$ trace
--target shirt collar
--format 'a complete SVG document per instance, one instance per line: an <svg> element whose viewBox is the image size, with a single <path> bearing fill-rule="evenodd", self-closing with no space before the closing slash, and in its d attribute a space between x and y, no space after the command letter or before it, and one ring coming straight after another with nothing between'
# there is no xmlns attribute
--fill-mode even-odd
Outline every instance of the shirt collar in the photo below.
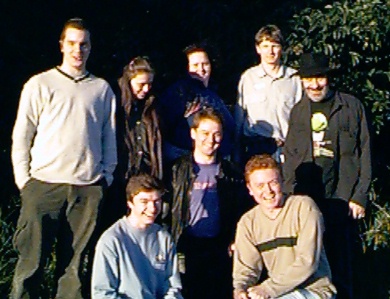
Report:
<svg viewBox="0 0 390 299"><path fill-rule="evenodd" d="M297 70L290 68L284 65L281 65L276 77L273 79L287 78L292 77L292 76L297 74ZM257 67L257 73L259 77L264 77L268 76L263 67L260 63Z"/></svg>

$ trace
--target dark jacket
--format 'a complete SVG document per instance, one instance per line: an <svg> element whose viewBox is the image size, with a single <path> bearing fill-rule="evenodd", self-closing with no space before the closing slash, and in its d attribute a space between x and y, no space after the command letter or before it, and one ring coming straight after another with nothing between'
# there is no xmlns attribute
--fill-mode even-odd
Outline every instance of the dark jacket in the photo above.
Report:
<svg viewBox="0 0 390 299"><path fill-rule="evenodd" d="M143 126L142 132L141 136L135 136L134 122L134 118L132 109L136 100L122 101L122 105L119 107L117 115L118 147L118 171L122 177L126 180L131 176L142 172L146 172L162 179L162 156L160 127L159 122L159 118L156 112L155 101L154 96L150 96L139 106L143 109L139 125ZM137 148L145 148L143 151L148 155L140 155L139 151L137 152Z"/></svg>
<svg viewBox="0 0 390 299"><path fill-rule="evenodd" d="M199 80L188 76L183 79L178 81L168 88L159 98L157 103L158 107L158 112L161 118L162 124L163 139L178 148L190 151L192 150L192 140L190 134L190 127L187 118L184 117L187 103L193 102L195 98L200 97L205 100L205 105L210 106L222 114L224 125L224 137L221 144L220 153L225 156L231 154L232 138L235 127L234 120L231 114L221 98L216 93L212 88L206 86Z"/></svg>
<svg viewBox="0 0 390 299"><path fill-rule="evenodd" d="M325 197L341 198L346 201L351 200L365 207L371 178L371 167L370 138L363 106L360 101L351 95L335 92L334 101L329 118L329 132L334 154L333 166L334 172L334 186L332 186L333 194L325 194ZM321 174L317 172L313 157L313 146L311 124L311 112L310 99L305 95L301 101L294 106L291 112L289 123L289 129L284 147L285 162L283 166L284 184L286 193L303 193L308 194L315 198L322 197L318 194L321 188L315 181L318 179L322 180Z"/></svg>
<svg viewBox="0 0 390 299"><path fill-rule="evenodd" d="M247 191L245 185L243 176L240 171L228 161L222 159L219 160L220 166L220 171L217 177L217 190L220 202L221 222L221 229L220 236L227 245L234 240L236 224L243 213L251 207L251 202ZM191 155L187 155L178 159L173 167L172 180L172 188L169 201L170 214L167 220L170 231L175 241L177 242L184 229L188 225L189 217L189 207L190 195L197 173L196 165Z"/></svg>

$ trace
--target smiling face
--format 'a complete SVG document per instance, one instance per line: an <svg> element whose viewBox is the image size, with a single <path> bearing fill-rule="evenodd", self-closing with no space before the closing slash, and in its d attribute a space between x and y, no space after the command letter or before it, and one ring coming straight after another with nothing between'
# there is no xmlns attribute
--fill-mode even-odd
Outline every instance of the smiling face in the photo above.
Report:
<svg viewBox="0 0 390 299"><path fill-rule="evenodd" d="M265 39L259 43L256 47L256 52L260 55L261 61L262 64L273 65L279 65L282 53L282 48L281 44L278 43L267 39Z"/></svg>
<svg viewBox="0 0 390 299"><path fill-rule="evenodd" d="M141 72L137 74L130 80L130 84L131 88L133 94L136 99L141 100L145 99L150 90L152 86L153 79L154 77L152 73L145 72Z"/></svg>
<svg viewBox="0 0 390 299"><path fill-rule="evenodd" d="M198 157L202 157L202 160L208 160L211 158L215 157L216 154L222 140L222 125L214 120L205 118L201 120L197 128L191 128L191 137L194 141L194 155Z"/></svg>
<svg viewBox="0 0 390 299"><path fill-rule="evenodd" d="M132 200L127 202L128 206L131 210L130 214L128 217L130 221L135 227L143 229L153 224L158 215L161 211L162 204L161 193L155 190L153 191L142 191L135 195Z"/></svg>
<svg viewBox="0 0 390 299"><path fill-rule="evenodd" d="M280 209L283 205L284 201L282 191L282 182L280 174L277 169L258 169L250 173L248 177L247 187L249 191L250 195L252 195L255 201L266 211L272 213L272 212Z"/></svg>
<svg viewBox="0 0 390 299"><path fill-rule="evenodd" d="M86 67L86 63L88 59L90 52L91 48L90 35L88 31L70 27L65 30L64 37L60 42L60 48L63 55L63 61L61 67L66 71L70 73L77 73L84 72Z"/></svg>
<svg viewBox="0 0 390 299"><path fill-rule="evenodd" d="M329 91L329 87L328 80L326 76L316 76L318 77L314 77L302 78L301 80L305 91L310 100L314 102L320 102L325 99Z"/></svg>
<svg viewBox="0 0 390 299"><path fill-rule="evenodd" d="M211 73L211 65L207 53L202 51L196 51L198 52L193 52L187 55L188 61L188 71L191 76L203 82L203 83L207 88Z"/></svg>

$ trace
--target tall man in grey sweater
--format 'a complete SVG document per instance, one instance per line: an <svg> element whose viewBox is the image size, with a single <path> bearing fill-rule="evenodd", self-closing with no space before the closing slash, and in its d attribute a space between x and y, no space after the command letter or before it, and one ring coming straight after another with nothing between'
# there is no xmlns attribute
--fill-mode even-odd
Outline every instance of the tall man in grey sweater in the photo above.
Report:
<svg viewBox="0 0 390 299"><path fill-rule="evenodd" d="M81 298L80 264L88 243L95 229L100 205L103 197L104 188L112 182L112 174L117 163L114 114L115 110L115 97L107 82L90 74L86 69L86 63L91 49L90 34L82 19L71 19L65 23L60 39L60 44L63 60L60 66L34 76L25 84L21 96L18 113L13 133L12 159L16 184L20 190L22 203L21 211L14 240L14 245L18 253L18 260L14 275L11 298L38 298L45 260L50 254L52 245L57 237L57 268L58 286L56 298Z"/></svg>

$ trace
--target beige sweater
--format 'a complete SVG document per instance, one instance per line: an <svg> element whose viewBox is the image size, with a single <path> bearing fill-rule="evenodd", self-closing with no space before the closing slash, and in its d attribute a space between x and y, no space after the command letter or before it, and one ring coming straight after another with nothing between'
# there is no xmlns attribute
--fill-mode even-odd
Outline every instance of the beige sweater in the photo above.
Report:
<svg viewBox="0 0 390 299"><path fill-rule="evenodd" d="M112 181L112 174L117 163L116 150L115 121L115 97L112 90L107 82L92 75L80 81L73 80L54 68L34 76L25 84L22 92L16 121L13 132L12 159L16 184L21 189L31 177L32 178L51 183L64 183L78 185L87 185L95 182L104 177L110 185Z"/></svg>
<svg viewBox="0 0 390 299"><path fill-rule="evenodd" d="M257 206L242 216L238 224L235 243L236 249L234 257L233 276L233 284L235 289L244 290L257 284L262 271L266 269L269 277L260 285L274 298L299 288L303 288L316 293L322 298L331 298L337 292L331 282L331 273L322 242L324 227L322 216L313 200L305 196L290 196L286 201L284 207L275 219L271 219L263 213L261 207Z"/></svg>

